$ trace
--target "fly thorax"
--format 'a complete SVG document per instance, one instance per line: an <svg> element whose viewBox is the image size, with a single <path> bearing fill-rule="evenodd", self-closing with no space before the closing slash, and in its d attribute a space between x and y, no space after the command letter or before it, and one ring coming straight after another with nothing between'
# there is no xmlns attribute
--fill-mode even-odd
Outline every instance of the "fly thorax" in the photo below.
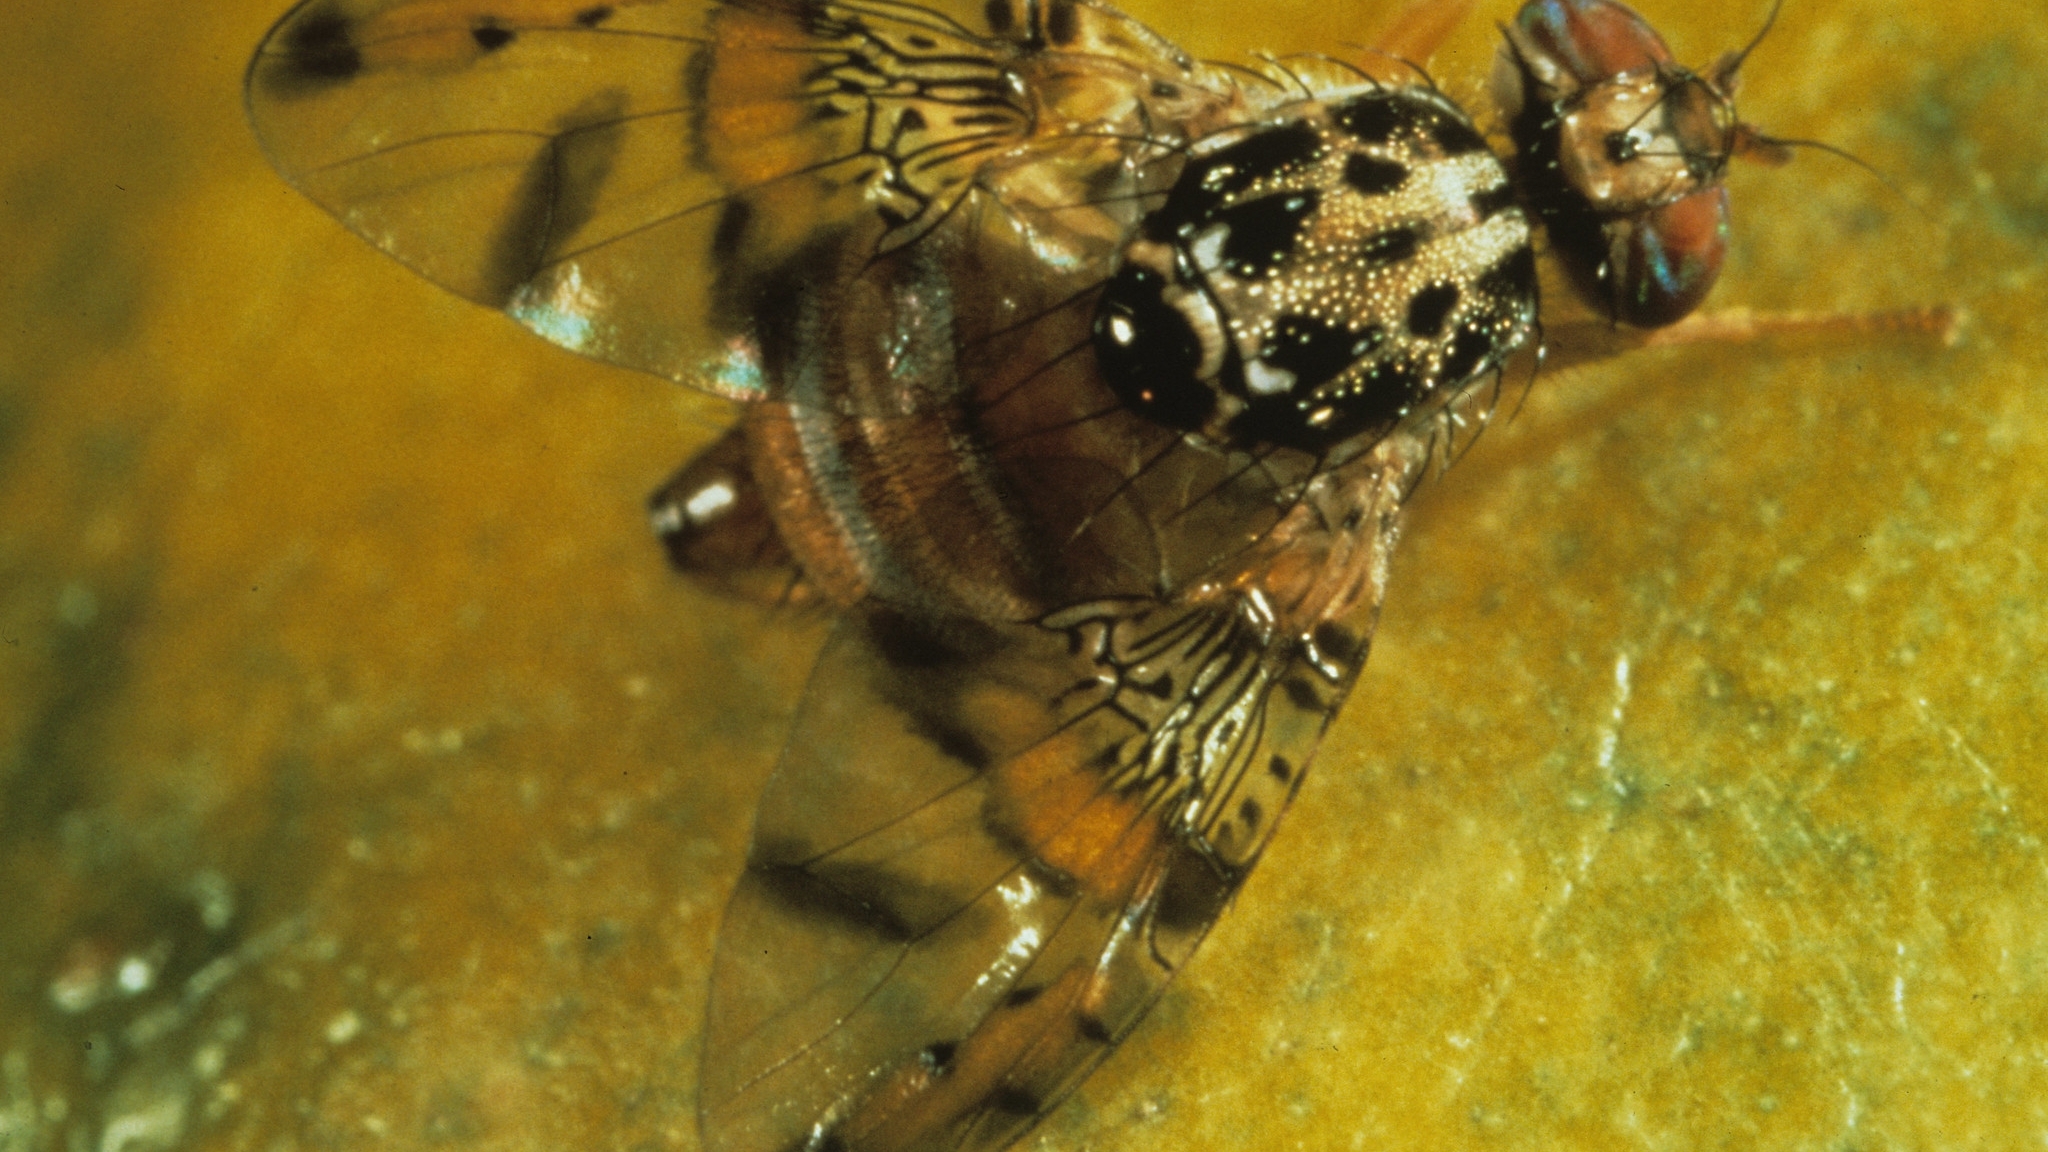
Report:
<svg viewBox="0 0 2048 1152"><path fill-rule="evenodd" d="M1434 408L1498 365L1527 340L1535 319L1536 280L1529 225L1502 166L1460 109L1431 89L1376 87L1286 106L1267 120L1217 134L1195 145L1163 205L1145 217L1096 307L1094 346L1106 383L1126 405L1160 423L1238 448L1275 444L1322 453L1354 438L1382 436L1413 413Z"/></svg>

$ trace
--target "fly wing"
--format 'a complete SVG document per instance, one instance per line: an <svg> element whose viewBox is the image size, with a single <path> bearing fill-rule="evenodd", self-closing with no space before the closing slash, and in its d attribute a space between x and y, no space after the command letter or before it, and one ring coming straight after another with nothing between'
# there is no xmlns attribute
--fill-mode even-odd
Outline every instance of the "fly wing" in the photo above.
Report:
<svg viewBox="0 0 2048 1152"><path fill-rule="evenodd" d="M707 40L709 3L671 0L306 0L273 29L250 64L246 89L249 115L266 152L287 180L365 239L441 286L509 314L545 339L596 357L742 395L746 383L697 378L697 367L716 336L703 327L705 255L724 190L690 155L689 64Z"/></svg>
<svg viewBox="0 0 2048 1152"><path fill-rule="evenodd" d="M1363 662L1404 486L1385 469L1369 479L1360 525L1320 553L1353 574L1315 619L1275 625L1273 597L1249 589L1186 605L1129 597L1078 604L1031 623L1000 625L920 622L877 610L848 617L820 658L791 740L761 802L749 866L728 908L718 944L703 1053L700 1114L706 1148L716 1151L1000 1149L1059 1101L1128 1033L1194 949L1254 864ZM1326 565L1307 580L1335 579Z"/></svg>
<svg viewBox="0 0 2048 1152"><path fill-rule="evenodd" d="M1074 198L1138 146L1075 130L1093 118L1127 123L1137 103L1170 119L1174 103L1152 93L1195 67L1133 22L1097 6L1022 0L924 5L882 0L305 0L274 27L249 65L247 110L268 156L288 180L365 239L447 289L507 313L552 343L745 400L771 393L749 339L751 279L827 236L877 252L913 242L985 187L982 176L1005 156L1028 171L1039 149L1059 155L1056 199ZM1070 84L1076 70L1110 83Z"/></svg>

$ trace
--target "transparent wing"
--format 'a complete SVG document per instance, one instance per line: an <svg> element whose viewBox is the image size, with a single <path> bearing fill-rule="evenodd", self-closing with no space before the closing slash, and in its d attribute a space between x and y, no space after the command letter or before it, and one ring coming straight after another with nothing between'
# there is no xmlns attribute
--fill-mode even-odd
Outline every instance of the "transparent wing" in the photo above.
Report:
<svg viewBox="0 0 2048 1152"><path fill-rule="evenodd" d="M749 400L770 393L750 337L758 277L824 246L879 252L910 243L1016 170L1039 173L1034 188L1000 190L1040 231L1026 241L1060 247L1061 216L1033 212L1033 204L1081 202L1146 136L1145 122L1174 123L1204 73L1155 36L1105 8L1063 3L830 3L796 0L307 0L274 27L249 66L247 110L265 150L285 178L363 237L447 289L506 312L545 339L586 354Z"/></svg>
<svg viewBox="0 0 2048 1152"><path fill-rule="evenodd" d="M1066 1094L1128 1033L1213 924L1257 858L1364 659L1405 472L1381 459L1361 466L1347 497L1361 514L1353 530L1294 543L1310 564L1274 575L1277 583L1181 605L1131 598L1084 602L1025 625L918 621L879 611L848 617L819 661L791 742L760 806L751 859L721 928L705 1039L700 1106L705 1145L716 1152L782 1152L789 1149L993 1149L1003 1147Z"/></svg>

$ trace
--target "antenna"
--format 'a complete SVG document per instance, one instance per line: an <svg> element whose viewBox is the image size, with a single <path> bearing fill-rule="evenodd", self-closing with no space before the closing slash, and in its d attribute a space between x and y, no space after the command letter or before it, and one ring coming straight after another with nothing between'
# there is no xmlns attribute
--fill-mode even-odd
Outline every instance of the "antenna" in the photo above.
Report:
<svg viewBox="0 0 2048 1152"><path fill-rule="evenodd" d="M1763 24L1748 43L1736 53L1724 57L1715 64L1713 71L1716 86L1732 96L1737 73L1750 54L1760 45L1772 29L1782 8L1783 0L1774 0Z"/></svg>

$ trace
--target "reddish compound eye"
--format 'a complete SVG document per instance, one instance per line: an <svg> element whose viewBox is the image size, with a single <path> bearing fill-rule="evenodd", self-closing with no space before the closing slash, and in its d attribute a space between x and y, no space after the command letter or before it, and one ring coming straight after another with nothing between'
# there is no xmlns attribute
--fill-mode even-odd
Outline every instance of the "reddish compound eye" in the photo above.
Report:
<svg viewBox="0 0 2048 1152"><path fill-rule="evenodd" d="M1659 327L1678 321L1697 308L1719 275L1727 243L1728 201L1725 187L1718 183L1635 216L1617 218L1602 231L1609 245L1603 260L1610 271L1611 299L1617 317L1638 327Z"/></svg>
<svg viewBox="0 0 2048 1152"><path fill-rule="evenodd" d="M1713 286L1725 254L1728 204L1722 180L1727 162L1751 136L1735 118L1731 95L1738 55L1704 76L1676 64L1662 38L1632 10L1612 0L1530 0L1508 28L1494 78L1495 96L1509 120L1520 184L1580 292L1619 321L1642 327L1668 326L1694 310Z"/></svg>
<svg viewBox="0 0 2048 1152"><path fill-rule="evenodd" d="M1566 78L1578 88L1594 86L1618 76L1676 64L1660 35L1632 9L1611 0L1532 0L1521 8L1508 34L1511 42L1523 54L1529 67L1544 84L1556 90Z"/></svg>

